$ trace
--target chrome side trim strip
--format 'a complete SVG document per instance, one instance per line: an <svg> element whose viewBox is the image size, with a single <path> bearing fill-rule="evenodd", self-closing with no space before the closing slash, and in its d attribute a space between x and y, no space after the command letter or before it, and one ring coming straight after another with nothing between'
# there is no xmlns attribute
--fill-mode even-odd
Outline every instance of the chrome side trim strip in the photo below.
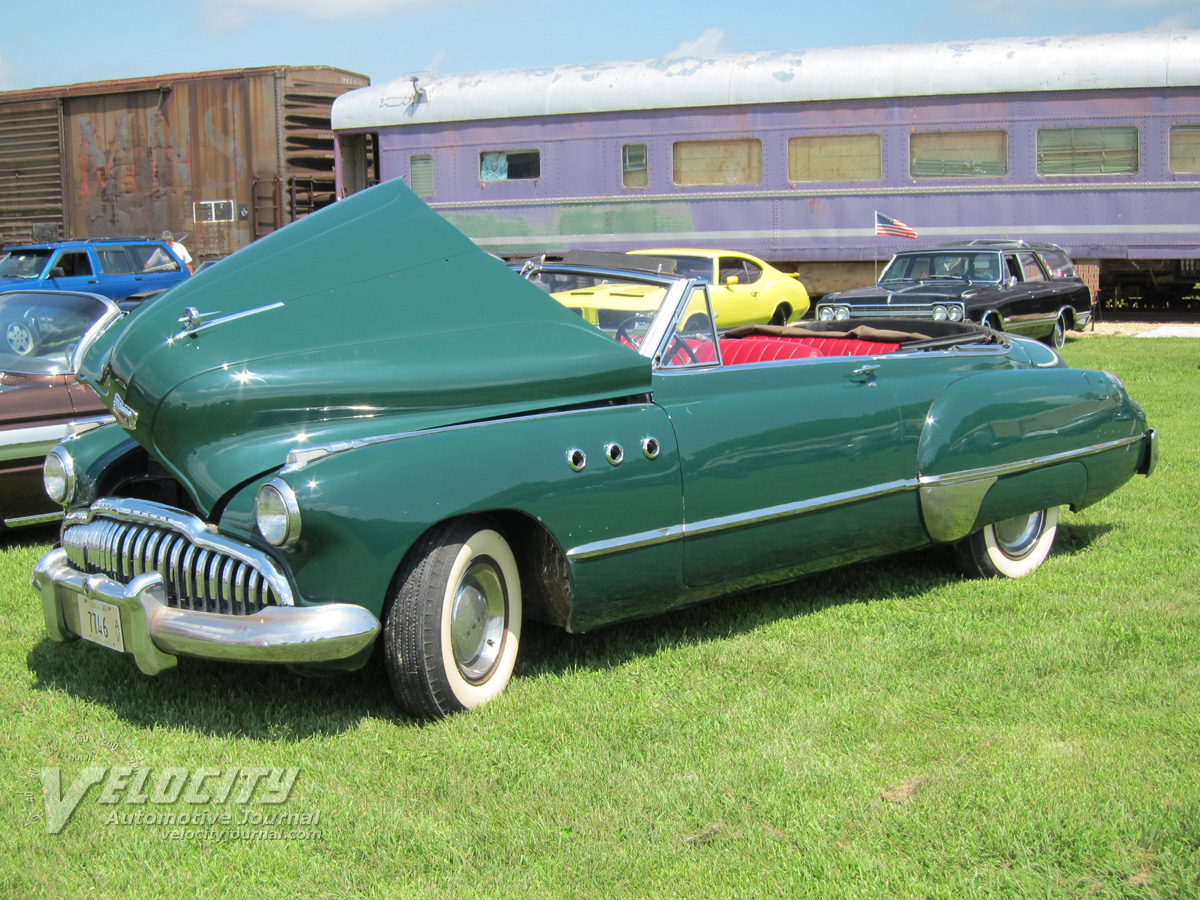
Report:
<svg viewBox="0 0 1200 900"><path fill-rule="evenodd" d="M294 448L288 452L281 474L285 474L303 469L308 464L332 455L378 444L418 437L466 430L495 425L497 421L508 422L529 421L579 415L579 410L563 410L554 412L537 412L496 419L433 427L412 431L391 433L347 440L314 444L300 448ZM563 452L567 452L570 448L564 445Z"/></svg>
<svg viewBox="0 0 1200 900"><path fill-rule="evenodd" d="M69 434L68 425L61 424L13 429L8 431L0 431L0 462L44 455L53 445Z"/></svg>
<svg viewBox="0 0 1200 900"><path fill-rule="evenodd" d="M685 526L678 525L650 531L586 544L567 550L568 559L583 560L667 542L671 542L683 537Z"/></svg>
<svg viewBox="0 0 1200 900"><path fill-rule="evenodd" d="M4 520L4 525L9 528L45 524L61 520L64 514L60 512L12 518Z"/></svg>
<svg viewBox="0 0 1200 900"><path fill-rule="evenodd" d="M1110 450L1141 443L1145 438L1144 433L1069 451L1037 457L1021 461L985 467L937 476L921 476L918 480L920 486L946 485L990 478L997 478L1041 467L1082 458Z"/></svg>
<svg viewBox="0 0 1200 900"><path fill-rule="evenodd" d="M567 558L574 560L589 559L660 543L709 534L773 520L779 520L913 489L917 486L917 480L905 479L879 485L731 515L703 520L581 545L567 550Z"/></svg>

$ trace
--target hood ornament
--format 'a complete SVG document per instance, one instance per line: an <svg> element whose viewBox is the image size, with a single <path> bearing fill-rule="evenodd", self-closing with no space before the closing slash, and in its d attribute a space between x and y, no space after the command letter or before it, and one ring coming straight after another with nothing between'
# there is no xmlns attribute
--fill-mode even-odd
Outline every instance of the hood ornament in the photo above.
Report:
<svg viewBox="0 0 1200 900"><path fill-rule="evenodd" d="M232 321L282 307L285 304L281 301L219 318L210 318L220 315L219 311L203 313L191 306L185 308L184 313L178 320L183 327L171 340L175 340L185 336L193 337L200 331L219 324Z"/></svg>
<svg viewBox="0 0 1200 900"><path fill-rule="evenodd" d="M201 313L196 307L190 306L184 310L184 314L178 320L183 327L180 334L194 334L204 322L206 318L217 315L217 312L209 313Z"/></svg>

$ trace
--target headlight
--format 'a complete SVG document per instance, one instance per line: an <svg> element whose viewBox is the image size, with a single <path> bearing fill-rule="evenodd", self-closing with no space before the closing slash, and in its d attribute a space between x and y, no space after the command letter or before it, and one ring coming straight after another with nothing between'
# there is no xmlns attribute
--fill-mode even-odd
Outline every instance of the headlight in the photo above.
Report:
<svg viewBox="0 0 1200 900"><path fill-rule="evenodd" d="M832 308L828 307L822 307L819 311L818 318L823 321L831 321L834 317L834 312Z"/></svg>
<svg viewBox="0 0 1200 900"><path fill-rule="evenodd" d="M843 307L837 307L835 313L835 319L839 321L844 321L850 319L850 309L847 307L841 306Z"/></svg>
<svg viewBox="0 0 1200 900"><path fill-rule="evenodd" d="M933 319L936 321L945 321L948 317L948 312L946 307L941 305L936 305L933 309Z"/></svg>
<svg viewBox="0 0 1200 900"><path fill-rule="evenodd" d="M255 514L257 528L265 539L274 546L282 548L293 546L299 539L301 527L300 511L294 490L282 480L275 478L269 481L260 488L255 499Z"/></svg>
<svg viewBox="0 0 1200 900"><path fill-rule="evenodd" d="M949 316L951 321L957 322L963 320L963 310L959 307L956 306L949 309Z"/></svg>
<svg viewBox="0 0 1200 900"><path fill-rule="evenodd" d="M60 446L56 446L48 453L44 465L43 478L45 490L50 499L64 506L68 504L74 499L77 483L73 461L69 453Z"/></svg>

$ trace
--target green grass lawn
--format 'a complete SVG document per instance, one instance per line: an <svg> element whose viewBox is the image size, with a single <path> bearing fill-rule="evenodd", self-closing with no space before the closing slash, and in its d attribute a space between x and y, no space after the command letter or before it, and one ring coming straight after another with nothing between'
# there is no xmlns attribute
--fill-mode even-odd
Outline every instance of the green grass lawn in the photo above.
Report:
<svg viewBox="0 0 1200 900"><path fill-rule="evenodd" d="M1067 344L1068 362L1118 373L1162 434L1159 470L1076 515L1064 511L1057 550L1033 577L1010 582L963 580L939 551L905 555L579 637L528 625L517 676L500 700L470 714L423 726L396 715L381 668L329 679L305 679L276 668L221 666L188 659L159 679L141 676L131 659L91 646L48 641L28 573L55 533L26 534L0 547L0 704L7 714L0 736L0 894L12 896L561 897L1167 898L1200 896L1200 611L1200 540L1200 340L1086 337ZM133 803L133 792L90 787L61 831L48 834L42 774L58 770L64 790L90 767L141 766L168 797L173 770L210 770L207 796L228 776L244 785L252 767L299 770L286 802L268 806L251 799ZM192 813L228 816L238 838L161 821ZM238 827L245 815L282 814L291 824Z"/></svg>

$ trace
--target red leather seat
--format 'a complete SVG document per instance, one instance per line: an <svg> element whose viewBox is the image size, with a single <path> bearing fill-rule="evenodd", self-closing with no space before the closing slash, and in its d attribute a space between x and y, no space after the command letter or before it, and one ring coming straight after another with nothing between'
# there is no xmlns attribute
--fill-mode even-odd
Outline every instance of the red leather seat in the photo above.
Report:
<svg viewBox="0 0 1200 900"><path fill-rule="evenodd" d="M724 338L720 343L723 366L732 366L790 359L812 358L826 356L858 356L892 352L899 348L898 344L840 338L790 337L767 335L754 335L742 338ZM699 362L711 362L714 357L713 345L708 342L690 342Z"/></svg>

